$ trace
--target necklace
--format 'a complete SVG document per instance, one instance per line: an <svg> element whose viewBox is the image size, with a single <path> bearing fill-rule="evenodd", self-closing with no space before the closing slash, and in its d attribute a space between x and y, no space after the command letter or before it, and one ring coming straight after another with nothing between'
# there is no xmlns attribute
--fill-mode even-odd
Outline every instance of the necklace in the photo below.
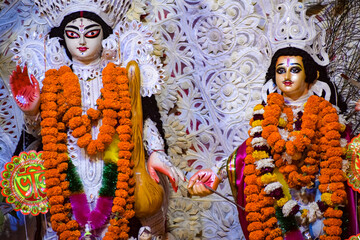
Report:
<svg viewBox="0 0 360 240"><path fill-rule="evenodd" d="M340 227L342 211L336 208L345 202L346 196L343 183L345 179L341 169L342 151L340 144L340 135L341 125L338 121L336 110L328 101L316 96L311 96L306 103L302 117L301 129L295 135L290 132L293 128L289 124L293 118L291 112L284 103L283 97L276 93L268 95L268 106L257 105L254 109L254 116L250 123L252 127L250 131L251 136L247 141L247 155L245 159L246 164L244 171L246 187L245 192L247 203L245 209L248 213L247 217L249 234L250 239L265 239L268 235L272 239L282 236L288 232L298 228L298 224L293 216L300 211L303 225L324 217L324 236L332 236L339 238L341 234ZM293 187L310 186L318 171L318 167L321 168L319 177L321 197L321 201L309 203L307 208L300 209L298 202L292 199L289 188ZM288 161L286 154L295 162L303 161L301 172ZM288 138L281 136L279 128L287 128L292 135ZM296 152L301 153L300 157L296 156ZM310 179L308 183L305 178Z"/></svg>
<svg viewBox="0 0 360 240"><path fill-rule="evenodd" d="M97 216L102 216L102 220L106 221L111 211L110 225L103 239L128 239L128 220L134 216L133 206L134 200L134 187L135 181L132 177L132 169L134 163L130 162L132 145L131 140L131 106L128 88L128 80L126 76L126 70L109 63L102 73L103 88L101 92L102 96L97 100L98 110L92 109L82 116L81 101L81 92L77 76L67 67L62 67L58 70L52 69L46 72L41 95L41 104L42 128L41 132L44 148L44 165L47 169L45 175L48 190L47 194L51 206L50 211L52 215L51 220L52 226L62 240L74 237L79 238L84 225L90 220L93 228L99 228L102 223L94 223ZM105 146L111 143L110 148L118 152L116 158L105 159L104 178L96 208L91 212L87 206L79 208L85 195L81 193L82 185L76 187L78 182L75 176L71 181L72 174L68 174L66 170L73 171L72 165L69 161L66 142L67 138L67 127L73 130L71 134L79 139L77 144L85 148L89 154L105 151ZM91 123L97 121L102 117L102 124L97 139L90 139L86 137L91 129ZM112 141L102 139L109 139L107 135L114 136L116 130L120 140ZM116 182L115 197L112 201L114 181ZM73 212L77 220L73 220L69 217ZM114 93L119 96L112 100ZM83 143L87 138L87 144Z"/></svg>

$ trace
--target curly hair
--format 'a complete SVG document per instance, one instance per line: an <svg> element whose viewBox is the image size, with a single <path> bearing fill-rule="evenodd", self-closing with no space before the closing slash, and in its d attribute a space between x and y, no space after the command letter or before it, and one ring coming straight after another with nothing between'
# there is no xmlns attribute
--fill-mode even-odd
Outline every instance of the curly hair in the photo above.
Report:
<svg viewBox="0 0 360 240"><path fill-rule="evenodd" d="M65 48L67 56L72 60L72 56L68 50L64 37L64 33L65 27L68 23L76 19L81 17L92 20L101 25L103 33L103 39L106 39L113 32L112 28L108 25L96 14L91 12L85 11L79 11L68 15L64 17L64 18L59 27L55 27L50 30L49 34L50 38L56 37L60 38L59 43Z"/></svg>

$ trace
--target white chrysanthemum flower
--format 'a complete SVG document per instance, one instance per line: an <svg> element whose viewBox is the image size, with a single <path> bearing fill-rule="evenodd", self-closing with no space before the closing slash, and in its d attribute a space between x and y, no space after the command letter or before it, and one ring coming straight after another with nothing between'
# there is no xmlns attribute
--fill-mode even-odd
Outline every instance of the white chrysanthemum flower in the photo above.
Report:
<svg viewBox="0 0 360 240"><path fill-rule="evenodd" d="M339 114L338 117L339 115L339 123L345 125L349 124L348 123L348 120L347 122L343 114Z"/></svg>
<svg viewBox="0 0 360 240"><path fill-rule="evenodd" d="M293 115L296 120L296 118L299 112L304 112L304 105L302 105L294 109L293 110Z"/></svg>
<svg viewBox="0 0 360 240"><path fill-rule="evenodd" d="M263 129L262 126L255 126L257 127L253 127L250 131L250 136L254 136L255 133L259 133L262 132Z"/></svg>
<svg viewBox="0 0 360 240"><path fill-rule="evenodd" d="M269 194L273 191L279 188L281 188L284 186L279 182L271 182L273 183L269 183L264 189L264 191L268 194Z"/></svg>
<svg viewBox="0 0 360 240"><path fill-rule="evenodd" d="M251 141L252 146L267 146L267 143L266 139L265 139L261 137L255 137L257 138L253 138L252 143Z"/></svg>
<svg viewBox="0 0 360 240"><path fill-rule="evenodd" d="M287 139L288 141L289 134L288 130L284 129L279 129L279 134L282 136L280 137L286 141Z"/></svg>
<svg viewBox="0 0 360 240"><path fill-rule="evenodd" d="M282 155L282 159L288 163L288 164L292 164L292 156L289 155L285 152L283 152Z"/></svg>
<svg viewBox="0 0 360 240"><path fill-rule="evenodd" d="M308 205L308 208L309 206L307 217L308 215L308 219L310 223L315 222L317 218L321 218L322 217L322 213L319 208L317 203L315 202L313 202Z"/></svg>
<svg viewBox="0 0 360 240"><path fill-rule="evenodd" d="M346 139L345 138L341 138L340 141L340 146L344 148L344 146L345 148L348 143Z"/></svg>
<svg viewBox="0 0 360 240"><path fill-rule="evenodd" d="M346 160L342 160L342 170L345 174L347 172L350 166L350 161Z"/></svg>
<svg viewBox="0 0 360 240"><path fill-rule="evenodd" d="M257 166L256 169L261 169L267 167L275 168L274 160L270 158L264 158L266 159L262 159L255 162L256 166Z"/></svg>
<svg viewBox="0 0 360 240"><path fill-rule="evenodd" d="M282 210L284 217L288 217L292 210L297 204L298 203L294 200L289 200L289 201L285 203L282 209Z"/></svg>
<svg viewBox="0 0 360 240"><path fill-rule="evenodd" d="M254 111L254 115L257 114L263 114L264 112L264 108L262 108L262 109Z"/></svg>

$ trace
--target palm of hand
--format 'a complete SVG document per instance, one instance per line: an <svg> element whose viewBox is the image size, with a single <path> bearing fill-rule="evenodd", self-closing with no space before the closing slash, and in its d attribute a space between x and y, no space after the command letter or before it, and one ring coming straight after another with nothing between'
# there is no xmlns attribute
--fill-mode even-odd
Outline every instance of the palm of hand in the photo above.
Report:
<svg viewBox="0 0 360 240"><path fill-rule="evenodd" d="M16 70L12 74L10 77L10 85L12 93L16 103L22 111L26 112L33 115L37 113L39 107L40 101L40 91L38 82L35 77L31 74L31 82L28 76L27 67L25 66L22 72L20 66L17 66Z"/></svg>

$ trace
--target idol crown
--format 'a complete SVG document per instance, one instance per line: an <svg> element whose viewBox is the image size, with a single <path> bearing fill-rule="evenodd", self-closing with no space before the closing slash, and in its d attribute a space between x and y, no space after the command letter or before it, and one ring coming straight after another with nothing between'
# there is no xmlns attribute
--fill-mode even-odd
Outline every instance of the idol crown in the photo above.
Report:
<svg viewBox="0 0 360 240"><path fill-rule="evenodd" d="M269 39L271 47L274 52L281 48L290 47L294 47L302 49L309 53L318 64L324 66L329 63L328 55L325 51L325 30L315 25L314 15L307 19L305 6L296 0L287 1L277 6L269 20Z"/></svg>
<svg viewBox="0 0 360 240"><path fill-rule="evenodd" d="M51 27L58 27L61 23L65 16L75 12L82 11L87 11L92 12L96 14L104 20L109 26L113 28L117 23L124 19L126 13L130 7L131 3L131 0L35 0L35 3L38 7L41 15L45 17L49 23Z"/></svg>

